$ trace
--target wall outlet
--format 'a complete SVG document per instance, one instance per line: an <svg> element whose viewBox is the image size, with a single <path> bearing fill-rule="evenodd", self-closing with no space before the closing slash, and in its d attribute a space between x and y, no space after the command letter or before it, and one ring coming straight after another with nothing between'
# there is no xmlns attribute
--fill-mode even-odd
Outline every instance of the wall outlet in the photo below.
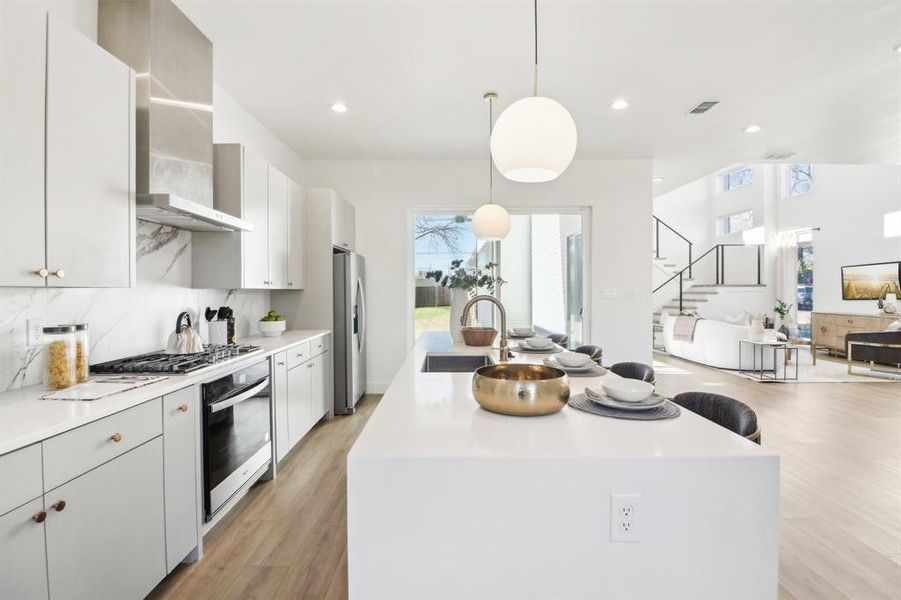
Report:
<svg viewBox="0 0 901 600"><path fill-rule="evenodd" d="M610 500L610 542L640 542L640 528L639 523L642 518L641 509L641 495L635 494L612 494Z"/></svg>
<svg viewBox="0 0 901 600"><path fill-rule="evenodd" d="M43 325L41 320L35 319L26 319L26 342L28 346L35 346L43 343Z"/></svg>

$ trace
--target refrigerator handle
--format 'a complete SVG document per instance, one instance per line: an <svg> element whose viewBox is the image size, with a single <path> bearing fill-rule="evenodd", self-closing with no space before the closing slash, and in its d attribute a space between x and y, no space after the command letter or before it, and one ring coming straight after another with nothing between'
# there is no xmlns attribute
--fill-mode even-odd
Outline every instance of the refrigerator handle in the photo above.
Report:
<svg viewBox="0 0 901 600"><path fill-rule="evenodd" d="M360 317L359 344L359 350L362 352L365 343L366 327L366 316L365 297L362 280L358 278L356 283L357 285L357 290L359 297L361 319Z"/></svg>

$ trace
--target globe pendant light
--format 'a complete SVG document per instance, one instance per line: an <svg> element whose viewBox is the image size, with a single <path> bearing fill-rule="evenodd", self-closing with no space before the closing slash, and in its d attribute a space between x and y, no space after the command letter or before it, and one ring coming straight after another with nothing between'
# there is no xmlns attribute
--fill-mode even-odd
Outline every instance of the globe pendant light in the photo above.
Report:
<svg viewBox="0 0 901 600"><path fill-rule="evenodd" d="M490 143L491 154L498 169L508 180L533 183L550 181L560 176L568 167L573 159L577 143L577 132L574 120L564 106L552 99L538 95L538 29L537 0L534 0L534 30L535 36L533 96L516 101L504 110L495 124Z"/></svg>
<svg viewBox="0 0 901 600"><path fill-rule="evenodd" d="M477 209L472 218L472 225L474 233L477 239L488 241L500 241L509 233L511 226L511 219L509 213L500 205L493 203L493 166L489 155L489 202ZM494 92L488 92L483 96L489 105L489 140L491 135L493 117L492 102L497 96Z"/></svg>

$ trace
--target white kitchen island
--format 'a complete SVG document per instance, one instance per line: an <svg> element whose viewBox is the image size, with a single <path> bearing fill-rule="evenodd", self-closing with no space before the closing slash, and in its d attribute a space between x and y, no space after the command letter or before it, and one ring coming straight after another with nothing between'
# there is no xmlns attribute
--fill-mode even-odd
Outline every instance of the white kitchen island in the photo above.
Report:
<svg viewBox="0 0 901 600"><path fill-rule="evenodd" d="M424 334L404 363L348 455L348 560L350 597L392 599L558 598L762 600L777 597L778 553L779 457L684 409L678 418L659 421L636 421L605 418L566 407L559 413L541 417L509 417L481 410L471 395L471 373L421 373L427 351L475 353L486 350L451 344L446 334ZM612 542L611 495L640 496L632 501L637 542ZM599 378L571 378L573 392L599 382ZM518 355L514 360L536 361Z"/></svg>

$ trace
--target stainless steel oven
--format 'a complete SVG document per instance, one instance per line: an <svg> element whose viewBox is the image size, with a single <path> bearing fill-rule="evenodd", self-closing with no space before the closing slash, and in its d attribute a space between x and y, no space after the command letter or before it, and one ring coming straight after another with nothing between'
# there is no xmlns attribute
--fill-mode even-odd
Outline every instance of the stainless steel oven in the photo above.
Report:
<svg viewBox="0 0 901 600"><path fill-rule="evenodd" d="M203 415L205 518L209 522L217 511L248 482L268 466L272 461L271 438L271 401L270 368L268 359L202 385Z"/></svg>

